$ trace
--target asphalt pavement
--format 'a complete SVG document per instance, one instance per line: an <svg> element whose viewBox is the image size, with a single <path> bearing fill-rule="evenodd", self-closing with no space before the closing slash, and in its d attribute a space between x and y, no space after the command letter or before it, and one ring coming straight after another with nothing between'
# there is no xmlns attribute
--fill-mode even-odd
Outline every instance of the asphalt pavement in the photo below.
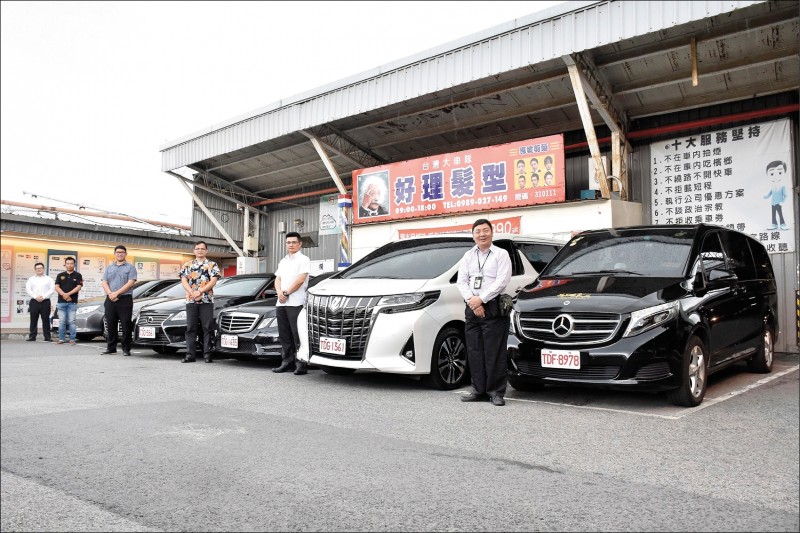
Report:
<svg viewBox="0 0 800 533"><path fill-rule="evenodd" d="M675 409L663 396L552 387L539 394L509 390L505 407L458 401L462 391L435 391L410 378L380 374L328 375L315 368L306 376L272 373L270 364L223 360L180 365L181 355L165 356L137 348L131 357L101 355L103 342L79 343L75 346L25 341L8 336L0 349L2 448L1 531L798 531L798 421L800 417L797 354L779 354L772 375L755 375L736 369L712 380L708 402L695 409Z"/></svg>

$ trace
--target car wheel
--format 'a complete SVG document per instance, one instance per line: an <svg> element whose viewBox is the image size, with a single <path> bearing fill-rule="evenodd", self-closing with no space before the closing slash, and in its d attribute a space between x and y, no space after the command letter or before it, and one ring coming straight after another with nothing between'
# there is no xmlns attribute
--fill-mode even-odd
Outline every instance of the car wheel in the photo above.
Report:
<svg viewBox="0 0 800 533"><path fill-rule="evenodd" d="M508 376L508 383L515 389L520 391L531 392L539 391L543 389L545 385L542 383L535 383L527 381L521 378Z"/></svg>
<svg viewBox="0 0 800 533"><path fill-rule="evenodd" d="M467 360L467 351L463 333L458 328L448 327L441 331L436 338L433 349L430 374L423 379L426 384L441 390L451 390L461 387L469 381L469 374Z"/></svg>
<svg viewBox="0 0 800 533"><path fill-rule="evenodd" d="M352 374L357 370L350 368L345 368L326 366L320 366L321 370L327 374L336 375L347 375Z"/></svg>
<svg viewBox="0 0 800 533"><path fill-rule="evenodd" d="M774 352L773 337L771 327L765 326L760 346L755 355L747 361L748 370L752 372L761 373L770 373L772 369Z"/></svg>
<svg viewBox="0 0 800 533"><path fill-rule="evenodd" d="M707 387L707 370L708 360L705 346L698 337L692 336L689 340L682 359L681 368L681 383L678 389L669 392L669 398L672 403L679 406L692 407L698 406L703 400Z"/></svg>
<svg viewBox="0 0 800 533"><path fill-rule="evenodd" d="M178 348L167 346L153 346L152 348L156 353L163 354L174 354L178 352L179 350Z"/></svg>

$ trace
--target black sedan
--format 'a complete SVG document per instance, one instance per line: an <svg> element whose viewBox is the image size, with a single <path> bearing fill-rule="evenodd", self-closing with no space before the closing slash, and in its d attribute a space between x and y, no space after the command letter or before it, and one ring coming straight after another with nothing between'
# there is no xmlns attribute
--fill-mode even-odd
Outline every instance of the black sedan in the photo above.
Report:
<svg viewBox="0 0 800 533"><path fill-rule="evenodd" d="M276 298L269 298L264 300L248 303L223 310L219 315L217 322L217 335L214 352L217 355L243 360L270 359L277 361L281 359L281 346L279 340L277 322L275 316L276 306Z"/></svg>
<svg viewBox="0 0 800 533"><path fill-rule="evenodd" d="M187 324L185 298L177 298L144 306L140 311L133 331L133 343L138 346L149 347L158 353L173 353L186 348L185 335ZM271 273L261 273L233 276L220 279L214 289L214 316L216 320L221 310L232 306L276 296L274 288L275 275ZM201 335L198 335L198 343L202 342Z"/></svg>
<svg viewBox="0 0 800 533"><path fill-rule="evenodd" d="M76 336L81 340L90 340L95 337L101 335L105 336L105 310L104 306L105 296L90 298L80 301L77 306L75 322L76 326ZM175 279L161 279L159 280L143 280L135 282L133 289L134 306L137 303L165 292L169 287L174 287L179 280ZM59 321L57 308L53 316L53 332L57 334ZM180 294L164 294L170 297L178 296Z"/></svg>
<svg viewBox="0 0 800 533"><path fill-rule="evenodd" d="M219 314L217 322L217 333L214 354L242 360L249 360L266 359L278 361L281 359L281 346L279 340L277 323L275 311L276 297L227 308ZM309 288L334 274L334 271L313 276L309 282Z"/></svg>

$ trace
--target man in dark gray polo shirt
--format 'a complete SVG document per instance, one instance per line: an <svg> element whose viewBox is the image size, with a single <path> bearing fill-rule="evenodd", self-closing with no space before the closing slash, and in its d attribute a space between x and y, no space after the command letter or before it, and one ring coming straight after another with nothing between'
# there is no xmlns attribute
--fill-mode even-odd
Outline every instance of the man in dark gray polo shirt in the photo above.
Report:
<svg viewBox="0 0 800 533"><path fill-rule="evenodd" d="M107 326L107 350L101 354L115 354L118 341L118 323L121 322L122 336L121 344L124 356L129 356L132 343L132 337L131 322L133 306L133 293L132 288L137 278L137 273L134 266L126 261L127 251L126 247L122 245L117 245L114 250L115 261L107 267L101 279L102 286L107 296L104 307Z"/></svg>

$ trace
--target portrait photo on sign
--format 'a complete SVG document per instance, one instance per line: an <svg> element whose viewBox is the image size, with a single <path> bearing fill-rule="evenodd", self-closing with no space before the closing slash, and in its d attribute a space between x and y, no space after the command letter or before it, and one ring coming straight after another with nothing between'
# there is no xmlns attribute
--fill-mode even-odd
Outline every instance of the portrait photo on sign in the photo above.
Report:
<svg viewBox="0 0 800 533"><path fill-rule="evenodd" d="M388 170L384 170L378 172L363 174L358 177L358 210L360 218L384 216L389 214L388 205L389 200L388 189L389 174Z"/></svg>

